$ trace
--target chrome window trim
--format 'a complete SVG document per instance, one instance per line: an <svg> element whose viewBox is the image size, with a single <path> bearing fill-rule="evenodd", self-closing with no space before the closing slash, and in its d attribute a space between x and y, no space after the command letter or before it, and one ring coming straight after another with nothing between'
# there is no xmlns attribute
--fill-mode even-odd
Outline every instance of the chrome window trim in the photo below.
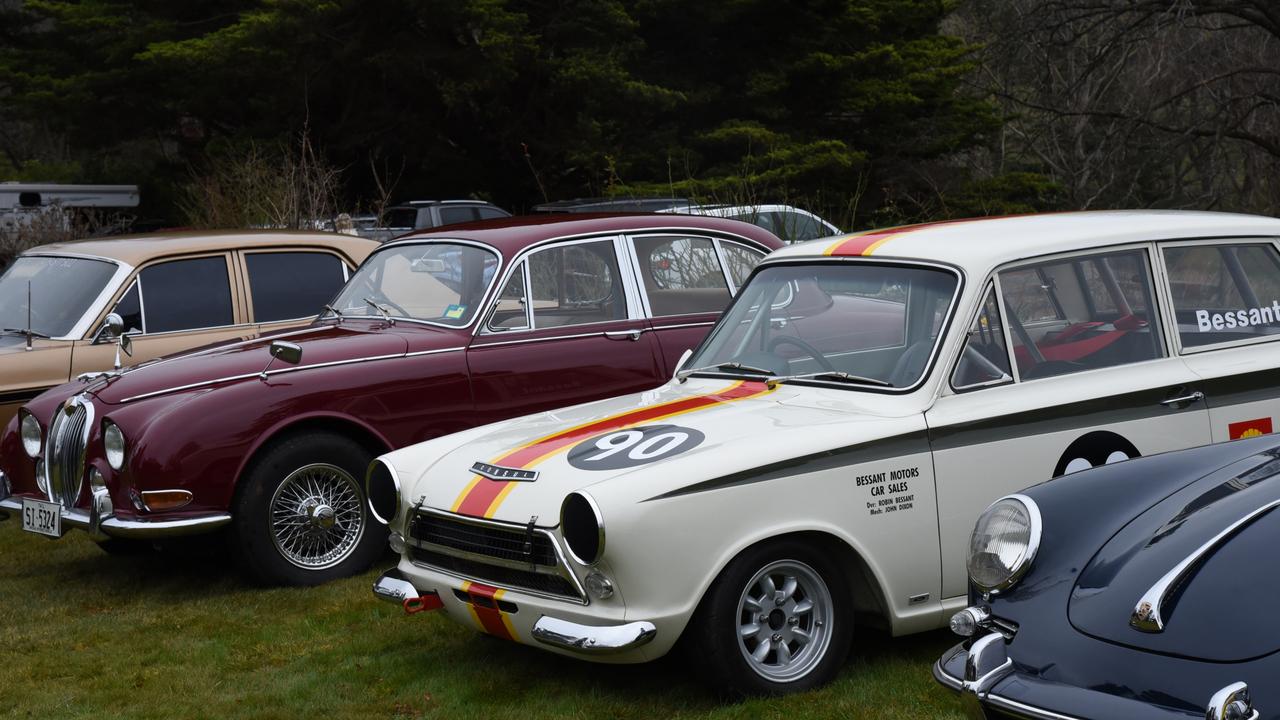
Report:
<svg viewBox="0 0 1280 720"><path fill-rule="evenodd" d="M530 293L530 286L528 277L527 264L522 260L512 268L509 279L498 290L490 304L486 305L485 314L487 318L480 329L480 335L502 335L513 332L527 331L532 328L531 312L529 299ZM521 273L522 296L519 301L523 307L525 320L525 325L521 327L507 328L493 328L492 323L492 317L502 299L501 294L517 272Z"/></svg>
<svg viewBox="0 0 1280 720"><path fill-rule="evenodd" d="M495 268L494 275L482 296L479 307L487 308L497 285L496 280L502 277L505 284L504 270L507 266L503 253L491 245L478 241L456 238L435 237L431 238L409 238L391 241L382 245L369 254L360 267L364 268L374 256L388 249L411 245L445 244L468 245L490 252L497 258L498 263ZM392 315L394 320L454 330L465 330L478 324L478 319L485 314L482 310L476 312L465 325L452 325L414 318ZM382 317L360 316L349 316L341 319L345 322L356 320L369 320L383 323ZM334 301L345 290L350 280L335 294ZM323 311L314 318L321 320L327 313Z"/></svg>
<svg viewBox="0 0 1280 720"><path fill-rule="evenodd" d="M120 403L127 403L171 393L185 391L228 382L233 382L245 379L279 375L331 367L412 357L424 356L463 351L465 347L454 347L408 353L393 354L341 360L302 366L277 368L261 372L248 373L209 380L158 390L122 399ZM227 348L217 348L213 351L224 350Z"/></svg>
<svg viewBox="0 0 1280 720"><path fill-rule="evenodd" d="M583 585L569 567L565 554L552 530L535 527L533 531L542 534L548 538L557 558L557 572L539 572L539 574L563 577L571 582L580 597L576 599L571 597L543 592L519 586L494 582L486 580L486 584L524 594L588 606L590 601ZM413 520L408 517L405 529L406 542L418 547L426 546L443 554L512 569L529 571L529 564L501 559L418 541L412 537L408 524ZM413 512L431 515L451 521L510 532L524 533L527 529L526 525L475 518L425 507L416 507ZM464 580L485 579L469 577L409 558L414 565Z"/></svg>
<svg viewBox="0 0 1280 720"><path fill-rule="evenodd" d="M25 257L70 258L106 262L116 266L116 270L97 297L91 302L82 316L65 335L49 338L56 341L75 341L92 339L88 336L93 331L93 323L102 315L105 308L115 296L118 290L135 268L131 265L122 261L106 257L86 254L58 252L26 252L19 255L15 260Z"/></svg>
<svg viewBox="0 0 1280 720"><path fill-rule="evenodd" d="M723 243L729 243L740 247L750 252L757 253L760 249L731 240L715 238L716 245L722 266L726 274L726 279L730 282L731 296L736 297L742 286L738 285L733 279L728 267L728 262L723 250ZM757 266L768 256L768 252L761 253L755 265ZM750 279L751 272L749 271L744 279L744 286L746 280Z"/></svg>
<svg viewBox="0 0 1280 720"><path fill-rule="evenodd" d="M904 395L914 392L926 384L935 373L943 350L949 343L960 298L968 286L966 273L961 267L939 261L855 256L800 256L770 260L766 257L753 271L752 278L766 266L834 264L867 264L923 267L950 273L957 279L947 311L921 375L913 385L901 388L892 388L864 385L852 386L848 384L806 378L795 382L801 384L812 384L855 392L867 392L881 394ZM729 377L741 379L741 375L711 371L701 371L692 376ZM735 296L732 302L722 313L721 318L725 317L741 296ZM698 346L694 353L702 349L711 338L709 333Z"/></svg>
<svg viewBox="0 0 1280 720"><path fill-rule="evenodd" d="M634 279L643 307L644 318L656 321L660 318L675 318L707 314L706 310L659 316L654 314L641 275L642 271L635 240L639 238L653 236L670 236L672 231L654 231L627 233L626 238L629 247L630 260L633 264ZM677 235L675 239L704 239L711 242L729 293L729 301L718 313L723 314L736 296L735 287L728 275L728 271L719 244L721 236L714 232L697 232L690 230L683 235ZM738 242L737 243L751 249L754 245ZM761 260L769 254L767 252L761 256Z"/></svg>

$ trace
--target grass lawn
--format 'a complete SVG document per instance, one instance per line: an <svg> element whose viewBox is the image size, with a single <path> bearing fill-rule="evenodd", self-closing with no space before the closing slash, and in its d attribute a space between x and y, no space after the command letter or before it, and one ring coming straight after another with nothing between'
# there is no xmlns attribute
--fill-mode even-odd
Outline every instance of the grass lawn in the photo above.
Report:
<svg viewBox="0 0 1280 720"><path fill-rule="evenodd" d="M0 523L0 717L51 719L74 718L463 718L470 720L557 718L808 718L960 718L954 699L931 680L930 665L953 640L945 631L894 640L868 631L859 636L854 654L836 683L818 692L727 705L707 693L678 661L665 660L643 666L596 666L487 637L431 614L411 617L373 597L369 588L378 571L316 589L266 589L254 586L236 570L214 560L168 555L122 558L107 556L79 531L55 542L20 532L16 519Z"/></svg>

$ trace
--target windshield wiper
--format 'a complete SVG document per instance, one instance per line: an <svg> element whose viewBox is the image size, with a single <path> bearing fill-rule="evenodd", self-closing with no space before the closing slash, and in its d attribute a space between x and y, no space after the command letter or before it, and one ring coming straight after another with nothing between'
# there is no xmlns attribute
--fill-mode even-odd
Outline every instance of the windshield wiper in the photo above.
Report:
<svg viewBox="0 0 1280 720"><path fill-rule="evenodd" d="M389 325L394 325L395 321L391 317L389 311L382 305L367 297L363 300L375 309L381 314L384 321Z"/></svg>
<svg viewBox="0 0 1280 720"><path fill-rule="evenodd" d="M4 328L0 328L0 334L10 335L31 336L46 339L51 339L51 336L37 331L25 329Z"/></svg>
<svg viewBox="0 0 1280 720"><path fill-rule="evenodd" d="M775 376L774 371L744 364L736 362L727 362L709 366L690 369L681 371L677 376L677 380L681 382L685 382L689 376L699 372L731 370L753 374L769 376Z"/></svg>
<svg viewBox="0 0 1280 720"><path fill-rule="evenodd" d="M323 307L324 312L321 313L320 317L323 318L327 314L331 313L340 319L344 318L344 314L336 308L326 303Z"/></svg>
<svg viewBox="0 0 1280 720"><path fill-rule="evenodd" d="M855 375L840 371L821 371L818 372L776 377L769 379L770 383L781 383L794 380L809 379L823 380L827 379L854 384L870 385L882 387L895 387L892 383L883 380Z"/></svg>

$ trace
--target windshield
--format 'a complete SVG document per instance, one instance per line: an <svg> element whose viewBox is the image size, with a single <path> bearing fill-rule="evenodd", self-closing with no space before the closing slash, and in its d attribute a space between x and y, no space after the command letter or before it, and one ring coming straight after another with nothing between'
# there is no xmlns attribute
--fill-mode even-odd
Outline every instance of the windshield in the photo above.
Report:
<svg viewBox="0 0 1280 720"><path fill-rule="evenodd" d="M67 257L25 256L17 259L0 278L0 328L26 330L29 316L32 332L51 337L66 337L89 309L94 300L100 295L116 272L118 266L106 261ZM28 286L31 293L30 314L28 314Z"/></svg>
<svg viewBox="0 0 1280 720"><path fill-rule="evenodd" d="M873 263L825 262L812 264L765 266L751 279L705 343L684 366L702 373L752 377L814 375L802 381L839 383L843 387L911 387L922 377L953 301L958 281L953 273L931 268Z"/></svg>
<svg viewBox="0 0 1280 720"><path fill-rule="evenodd" d="M494 252L476 246L443 242L396 246L377 252L362 265L340 294L334 306L344 317L382 317L384 311L389 317L411 319L458 327L466 326L475 315L497 268L498 258Z"/></svg>

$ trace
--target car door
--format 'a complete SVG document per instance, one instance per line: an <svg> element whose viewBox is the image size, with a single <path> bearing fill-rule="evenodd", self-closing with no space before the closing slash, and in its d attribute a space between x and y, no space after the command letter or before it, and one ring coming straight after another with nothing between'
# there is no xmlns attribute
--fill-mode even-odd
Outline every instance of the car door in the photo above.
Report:
<svg viewBox="0 0 1280 720"><path fill-rule="evenodd" d="M349 278L350 268L339 256L326 250L286 250L243 251L238 253L245 280L246 304L250 314L249 320L263 333L283 330L309 322L321 312L325 304L330 303Z"/></svg>
<svg viewBox="0 0 1280 720"><path fill-rule="evenodd" d="M1037 260L1002 269L984 291L982 303L964 326L968 331L945 392L926 413L937 481L944 599L966 593L965 553L976 517L995 499L1056 476L1133 457L1209 443L1209 415L1198 393L1201 380L1170 350L1157 307L1150 246L1137 246Z"/></svg>
<svg viewBox="0 0 1280 720"><path fill-rule="evenodd" d="M652 320L649 325L657 339L666 373L670 376L683 353L697 346L710 330L755 266L766 255L762 250L730 240L686 233L661 233L630 236L629 240L637 283L641 290L644 313Z"/></svg>
<svg viewBox="0 0 1280 720"><path fill-rule="evenodd" d="M652 388L669 378L658 355L656 338L649 332L618 254L625 241L615 236L561 242L535 249L518 260L504 278L499 295L466 352L477 412L496 420Z"/></svg>
<svg viewBox="0 0 1280 720"><path fill-rule="evenodd" d="M1199 386L1206 396L1214 442L1272 433L1280 422L1280 354L1275 342L1280 339L1280 255L1274 240L1213 240L1162 244L1160 249L1172 317L1176 319L1175 345L1187 364L1203 381Z"/></svg>
<svg viewBox="0 0 1280 720"><path fill-rule="evenodd" d="M133 355L121 357L122 364L127 366L220 341L245 337L253 333L241 303L241 287L229 253L222 252L157 261L141 267L109 310L122 316L127 332L132 335ZM112 368L116 350L115 343L95 341L92 334L89 340L76 342L73 358L73 374L104 371Z"/></svg>

